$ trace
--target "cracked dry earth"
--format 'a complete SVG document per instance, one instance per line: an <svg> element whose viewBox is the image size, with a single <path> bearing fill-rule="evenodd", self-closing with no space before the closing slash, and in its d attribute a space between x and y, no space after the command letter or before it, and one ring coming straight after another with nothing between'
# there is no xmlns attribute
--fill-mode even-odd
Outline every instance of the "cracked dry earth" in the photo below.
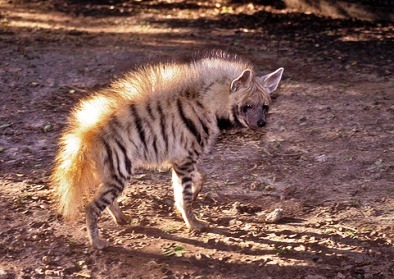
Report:
<svg viewBox="0 0 394 279"><path fill-rule="evenodd" d="M394 278L394 161L393 26L388 23L372 23L324 18L253 4L232 4L227 1L211 2L177 1L120 1L116 3L64 4L60 1L34 1L28 5L20 1L0 4L0 95L0 278L309 278ZM262 74L283 66L285 70L284 80L274 98L268 125L264 132L256 133L244 129L226 131L214 149L202 162L208 179L195 207L198 216L212 225L206 232L188 233L180 217L174 212L169 170L151 171L138 170L120 200L121 208L133 218L129 225L117 227L105 212L100 220L101 232L113 245L104 251L93 250L86 241L83 215L78 223L69 224L57 216L48 177L56 150L56 143L71 108L92 90L104 86L123 73L147 62L185 55L205 48L221 48L250 58ZM281 217L267 223L269 213L281 211Z"/></svg>

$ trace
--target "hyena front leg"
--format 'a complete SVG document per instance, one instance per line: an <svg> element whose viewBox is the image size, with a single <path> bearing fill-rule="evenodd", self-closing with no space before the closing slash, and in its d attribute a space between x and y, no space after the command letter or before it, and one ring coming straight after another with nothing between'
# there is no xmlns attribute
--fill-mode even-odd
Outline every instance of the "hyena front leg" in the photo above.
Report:
<svg viewBox="0 0 394 279"><path fill-rule="evenodd" d="M173 165L172 176L174 191L175 203L176 207L181 214L186 225L190 230L201 230L209 226L205 222L198 220L193 213L192 206L196 198L202 187L203 183L202 175L198 171L194 164L188 162L181 165Z"/></svg>
<svg viewBox="0 0 394 279"><path fill-rule="evenodd" d="M107 207L109 213L115 222L119 225L126 225L130 223L130 218L127 216L120 210L119 205L116 199L115 199L113 203Z"/></svg>
<svg viewBox="0 0 394 279"><path fill-rule="evenodd" d="M93 200L86 206L86 221L89 239L92 246L97 249L102 249L108 246L109 244L106 240L101 238L99 235L98 226L97 227L98 219L103 211L110 205L110 211L115 210L116 213L115 214L119 214L120 209L117 206L116 198L121 194L124 188L125 182L118 179L114 180L116 181L112 181L102 184L97 194ZM120 220L122 217L120 214ZM118 213L116 210L119 210Z"/></svg>

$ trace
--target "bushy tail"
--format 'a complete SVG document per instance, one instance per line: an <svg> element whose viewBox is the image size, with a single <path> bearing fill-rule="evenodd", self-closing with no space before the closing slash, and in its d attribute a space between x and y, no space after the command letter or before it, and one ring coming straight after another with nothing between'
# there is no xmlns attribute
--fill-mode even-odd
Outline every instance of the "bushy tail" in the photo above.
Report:
<svg viewBox="0 0 394 279"><path fill-rule="evenodd" d="M84 204L84 200L91 194L93 190L99 183L99 176L97 172L95 149L97 146L93 137L88 132L74 129L69 132L64 133L60 141L60 149L57 155L56 162L51 178L52 185L55 186L55 191L59 204L59 213L69 220L73 220L77 217L80 207Z"/></svg>

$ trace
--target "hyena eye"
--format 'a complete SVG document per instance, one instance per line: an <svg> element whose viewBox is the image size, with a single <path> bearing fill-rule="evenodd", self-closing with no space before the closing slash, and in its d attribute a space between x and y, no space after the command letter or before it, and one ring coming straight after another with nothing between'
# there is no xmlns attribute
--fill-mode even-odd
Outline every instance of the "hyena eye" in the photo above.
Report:
<svg viewBox="0 0 394 279"><path fill-rule="evenodd" d="M262 107L263 111L267 112L267 114L269 110L269 106L267 105L263 105Z"/></svg>
<svg viewBox="0 0 394 279"><path fill-rule="evenodd" d="M247 111L248 110L253 107L249 104L248 104L244 106L243 105L242 110L245 114Z"/></svg>

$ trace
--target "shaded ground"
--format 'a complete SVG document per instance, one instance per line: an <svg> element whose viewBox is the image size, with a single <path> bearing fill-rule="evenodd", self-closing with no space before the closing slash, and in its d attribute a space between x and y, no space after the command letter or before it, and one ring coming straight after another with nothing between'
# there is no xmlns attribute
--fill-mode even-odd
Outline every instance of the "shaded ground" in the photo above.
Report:
<svg viewBox="0 0 394 279"><path fill-rule="evenodd" d="M36 1L28 5L1 4L0 51L0 108L0 278L77 277L90 278L321 278L392 278L394 267L394 161L393 26L385 23L375 24L349 20L333 20L257 5L182 1L120 1L115 5L108 1L86 2ZM47 181L56 148L56 140L73 105L91 90L103 86L126 71L146 62L186 55L205 48L219 48L235 52L252 59L262 74L285 66L284 81L275 98L266 133L256 134L246 130L229 131L222 136L214 151L202 162L209 178L196 207L201 218L211 223L211 229L204 233L188 233L173 209L169 172L137 172L121 200L122 209L134 218L129 226L116 227L105 213L101 220L102 233L115 245L105 251L94 251L87 244L83 222L70 225L57 217ZM284 209L284 218L277 224L265 223L265 215L276 208Z"/></svg>

